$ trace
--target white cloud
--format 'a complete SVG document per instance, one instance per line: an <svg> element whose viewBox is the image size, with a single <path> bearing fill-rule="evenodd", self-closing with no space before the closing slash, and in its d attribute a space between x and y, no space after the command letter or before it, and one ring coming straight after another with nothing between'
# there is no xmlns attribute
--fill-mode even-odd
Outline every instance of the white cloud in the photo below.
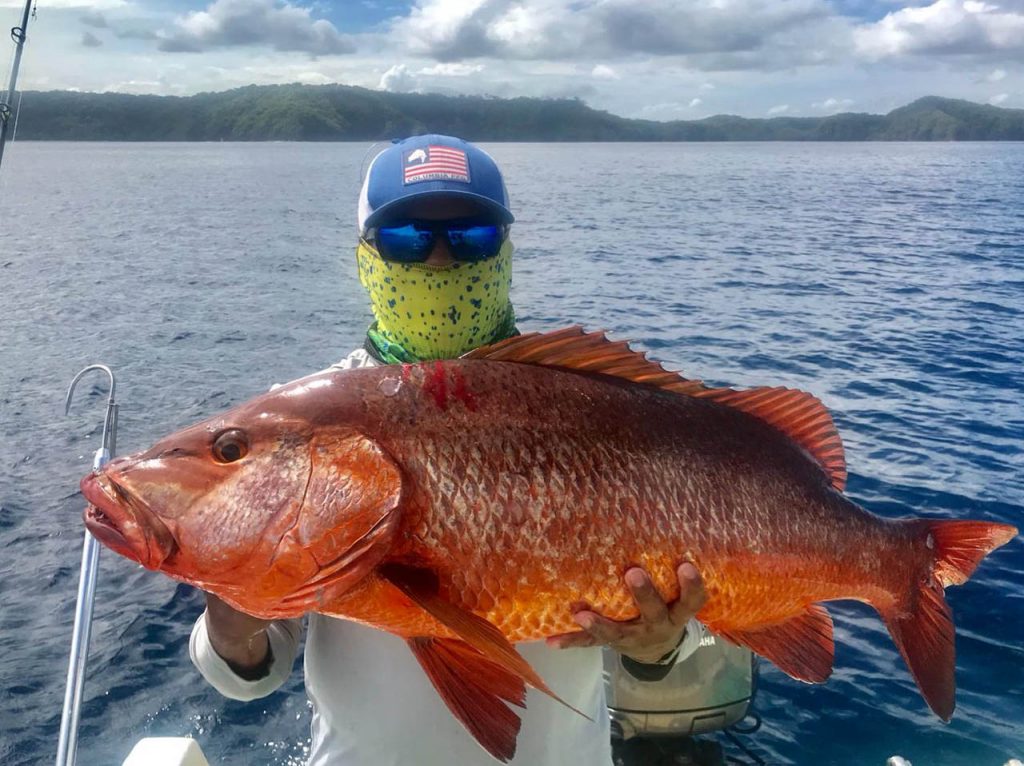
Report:
<svg viewBox="0 0 1024 766"><path fill-rule="evenodd" d="M692 67L711 69L747 69L770 65L774 68L829 59L832 50L844 46L845 22L834 16L826 0L789 0L780 3L763 0L693 0L684 4L674 0L604 0L595 3L576 0L419 0L409 15L393 21L390 38L397 48L440 61L454 61L484 57L526 60L584 60L596 57L619 58L635 55L688 56Z"/></svg>
<svg viewBox="0 0 1024 766"><path fill-rule="evenodd" d="M647 119L658 119L662 120L677 119L694 119L696 110L704 104L700 98L694 98L687 102L663 102L646 105L640 109L637 116Z"/></svg>
<svg viewBox="0 0 1024 766"><path fill-rule="evenodd" d="M309 9L286 2L271 0L215 0L206 10L191 12L177 20L174 31L163 34L159 46L161 50L171 52L197 52L213 48L243 46L268 46L279 51L303 51L315 55L349 53L355 49L351 40L343 36L330 22L323 19L313 19Z"/></svg>
<svg viewBox="0 0 1024 766"><path fill-rule="evenodd" d="M597 79L616 80L621 79L620 75L611 67L603 64L594 65L591 76Z"/></svg>
<svg viewBox="0 0 1024 766"><path fill-rule="evenodd" d="M1002 93L995 95L988 99L989 104L998 106L1006 101L1009 97L1009 93Z"/></svg>
<svg viewBox="0 0 1024 766"><path fill-rule="evenodd" d="M985 78L987 82L993 83L1001 81L1006 78L1007 74L1006 70L1002 69L995 69Z"/></svg>
<svg viewBox="0 0 1024 766"><path fill-rule="evenodd" d="M853 105L854 101L848 98L829 98L822 102L816 102L811 105L816 110L831 113L839 112Z"/></svg>
<svg viewBox="0 0 1024 766"><path fill-rule="evenodd" d="M460 77L464 77L482 72L486 67L482 64L452 63L438 63L431 66L422 68L418 70L418 74L429 76Z"/></svg>
<svg viewBox="0 0 1024 766"><path fill-rule="evenodd" d="M994 53L1012 54L1024 58L1024 12L973 0L936 0L928 6L903 8L887 15L878 22L855 30L854 39L857 51L868 60L907 55L989 54Z"/></svg>
<svg viewBox="0 0 1024 766"><path fill-rule="evenodd" d="M155 91L164 90L167 82L160 80L151 81L147 80L128 80L109 84L100 90L108 92L115 92L137 94L147 94Z"/></svg>
<svg viewBox="0 0 1024 766"><path fill-rule="evenodd" d="M415 75L403 64L396 64L391 67L381 76L378 87L381 90L392 92L409 92L417 89L417 80Z"/></svg>
<svg viewBox="0 0 1024 766"><path fill-rule="evenodd" d="M295 74L292 81L310 85L322 85L334 83L334 79L324 73L316 71L303 71Z"/></svg>
<svg viewBox="0 0 1024 766"><path fill-rule="evenodd" d="M408 16L395 19L393 24L396 35L393 39L399 49L404 49L418 54L434 48L441 50L457 46L467 51L469 56L474 55L474 46L464 30L465 26L485 4L485 0L421 0ZM447 57L440 55L433 57L442 60L451 60L462 56ZM484 53L482 46L479 52Z"/></svg>
<svg viewBox="0 0 1024 766"><path fill-rule="evenodd" d="M772 107L767 110L767 114L770 116L774 116L782 114L788 111L790 107L788 104L783 104L781 105L777 105Z"/></svg>
<svg viewBox="0 0 1024 766"><path fill-rule="evenodd" d="M715 84L708 82L703 82L699 87L700 90L705 91L715 90Z"/></svg>

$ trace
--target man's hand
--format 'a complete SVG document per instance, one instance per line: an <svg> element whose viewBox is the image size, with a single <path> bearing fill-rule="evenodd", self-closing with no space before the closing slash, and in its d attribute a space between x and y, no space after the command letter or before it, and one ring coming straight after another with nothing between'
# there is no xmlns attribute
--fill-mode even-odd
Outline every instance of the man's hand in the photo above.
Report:
<svg viewBox="0 0 1024 766"><path fill-rule="evenodd" d="M266 662L270 648L266 628L272 621L251 616L235 609L211 593L206 593L207 606L206 619L207 632L211 644L216 653L224 659L235 672L246 679L250 673L259 676L258 672Z"/></svg>
<svg viewBox="0 0 1024 766"><path fill-rule="evenodd" d="M582 605L573 614L574 619L584 631L549 637L546 644L558 648L583 647L607 645L617 652L642 663L653 663L674 650L682 640L687 624L707 600L697 569L691 563L684 563L676 570L681 592L679 598L671 603L666 603L655 588L646 572L637 566L626 571L625 581L641 614L636 619L621 622L610 620Z"/></svg>

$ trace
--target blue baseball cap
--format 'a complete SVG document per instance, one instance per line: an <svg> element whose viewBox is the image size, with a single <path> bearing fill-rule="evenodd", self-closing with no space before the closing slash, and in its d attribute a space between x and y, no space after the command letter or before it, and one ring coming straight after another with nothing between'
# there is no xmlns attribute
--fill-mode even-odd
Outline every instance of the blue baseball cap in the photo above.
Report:
<svg viewBox="0 0 1024 766"><path fill-rule="evenodd" d="M486 152L463 139L437 134L428 134L395 141L372 161L365 178L359 200L358 223L361 235L374 227L390 212L413 199L429 196L449 196L473 200L492 213L503 223L510 224L515 220L509 208L509 198L501 172L492 157Z"/></svg>

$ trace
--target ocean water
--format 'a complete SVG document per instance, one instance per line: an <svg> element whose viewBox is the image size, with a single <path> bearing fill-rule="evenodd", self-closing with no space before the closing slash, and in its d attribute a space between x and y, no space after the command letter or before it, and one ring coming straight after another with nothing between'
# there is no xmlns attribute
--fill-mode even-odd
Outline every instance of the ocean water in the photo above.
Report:
<svg viewBox="0 0 1024 766"><path fill-rule="evenodd" d="M514 296L523 329L553 328L572 323L610 330L673 367L716 384L794 386L816 393L831 409L846 445L851 497L877 513L1024 523L1024 146L1017 144L820 144L505 145L488 147L504 168L517 215ZM83 502L76 488L98 444L106 391L99 377L85 380L68 418L62 415L64 387L84 365L100 361L115 368L121 412L118 452L135 451L170 431L337 360L360 342L370 314L356 279L354 212L366 144L96 144L23 142L9 147L0 177L0 764L51 763L55 753L80 558ZM919 765L997 765L1024 750L1024 549L1019 538L987 559L968 584L946 591L957 621L958 711L950 725L929 713L879 619L861 604L836 604L836 672L825 686L801 685L764 663L755 706L765 725L744 742L772 764L880 764L897 752ZM298 666L287 688L251 705L225 700L204 685L187 658L188 631L203 606L200 594L103 551L82 720L80 764L116 764L142 735L193 735L215 764L302 764L308 739L308 710Z"/></svg>

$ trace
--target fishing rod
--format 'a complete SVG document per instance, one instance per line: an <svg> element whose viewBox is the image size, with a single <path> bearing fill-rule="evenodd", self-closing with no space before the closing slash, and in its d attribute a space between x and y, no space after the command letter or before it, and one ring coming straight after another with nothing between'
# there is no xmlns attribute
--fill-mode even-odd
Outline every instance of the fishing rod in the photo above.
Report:
<svg viewBox="0 0 1024 766"><path fill-rule="evenodd" d="M32 7L34 0L26 0L21 25L11 28L11 37L15 44L15 53L10 78L8 92L4 101L0 102L0 165L2 165L3 156L16 88L16 84L24 45L27 38L27 29L30 16L34 19L36 15Z"/></svg>
<svg viewBox="0 0 1024 766"><path fill-rule="evenodd" d="M85 534L69 665L59 738L56 766L74 766L77 756L78 730L85 671L89 645L98 566L99 545L95 538L86 530ZM73 379L68 389L65 401L65 416L68 412L76 385L82 377L91 371L96 370L106 373L109 379L109 392L101 442L94 456L93 470L98 470L109 461L116 449L116 436L118 416L118 406L115 402L115 380L112 371L104 365L94 364L83 369Z"/></svg>

